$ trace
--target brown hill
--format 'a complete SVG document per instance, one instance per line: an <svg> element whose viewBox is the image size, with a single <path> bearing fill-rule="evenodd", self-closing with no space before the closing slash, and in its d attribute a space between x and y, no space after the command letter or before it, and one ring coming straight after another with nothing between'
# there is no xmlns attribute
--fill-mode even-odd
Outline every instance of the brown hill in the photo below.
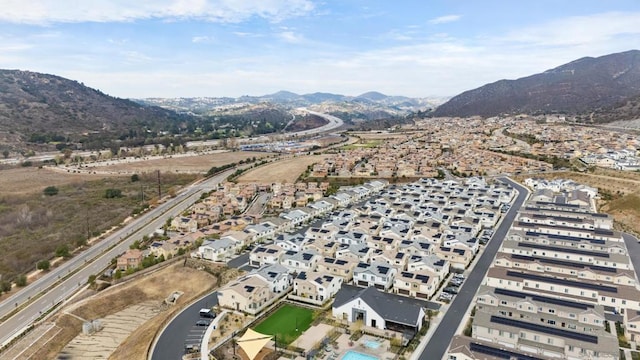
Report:
<svg viewBox="0 0 640 360"><path fill-rule="evenodd" d="M79 82L52 75L16 70L0 70L0 147L17 149L27 147L29 143L43 143L51 141L73 142L90 141L91 135L103 141L154 131L167 130L178 125L186 117L158 107L141 105L132 101L113 97L85 86Z"/></svg>
<svg viewBox="0 0 640 360"><path fill-rule="evenodd" d="M633 50L625 52L612 54L596 58L586 57L544 72L515 80L501 80L463 93L454 97L437 108L431 115L436 116L456 116L463 117L477 115L488 117L505 114L530 113L566 113L570 114L587 113L599 108L609 108L631 97L640 95L640 51Z"/></svg>

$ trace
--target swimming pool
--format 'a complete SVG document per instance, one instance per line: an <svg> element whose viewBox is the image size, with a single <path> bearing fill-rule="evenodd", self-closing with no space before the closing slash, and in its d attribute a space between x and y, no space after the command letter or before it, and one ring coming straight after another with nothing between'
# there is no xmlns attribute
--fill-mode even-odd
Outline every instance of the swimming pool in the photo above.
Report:
<svg viewBox="0 0 640 360"><path fill-rule="evenodd" d="M361 353L352 350L348 350L342 358L341 360L379 360L379 358Z"/></svg>
<svg viewBox="0 0 640 360"><path fill-rule="evenodd" d="M364 342L364 346L370 349L377 349L380 347L381 343L377 341L373 340L368 340Z"/></svg>

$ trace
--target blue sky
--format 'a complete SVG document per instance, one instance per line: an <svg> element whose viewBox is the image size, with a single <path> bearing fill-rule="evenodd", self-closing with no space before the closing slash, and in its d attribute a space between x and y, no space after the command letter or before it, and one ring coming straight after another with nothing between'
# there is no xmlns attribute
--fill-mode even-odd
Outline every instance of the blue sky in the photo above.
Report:
<svg viewBox="0 0 640 360"><path fill-rule="evenodd" d="M453 95L503 78L512 79L543 71L585 56L594 56L640 48L640 2L636 0L537 0L533 1L449 0L324 0L3 0L0 9L0 68L28 70L54 74L73 79L112 95L131 98L262 95L282 90L304 93L319 91L353 95L375 90L386 94L419 97Z"/></svg>

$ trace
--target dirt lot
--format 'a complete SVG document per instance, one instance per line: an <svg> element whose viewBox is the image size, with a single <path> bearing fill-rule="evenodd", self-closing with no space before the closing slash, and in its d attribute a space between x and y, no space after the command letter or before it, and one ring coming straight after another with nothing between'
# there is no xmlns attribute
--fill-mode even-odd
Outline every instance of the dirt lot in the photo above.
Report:
<svg viewBox="0 0 640 360"><path fill-rule="evenodd" d="M272 155L271 153L237 151L235 152L228 152L195 156L190 156L155 159L143 161L137 161L106 166L100 166L99 170L103 171L124 172L147 172L159 170L163 172L167 171L174 172L197 172L206 173L212 166L219 166L255 157L260 158Z"/></svg>
<svg viewBox="0 0 640 360"><path fill-rule="evenodd" d="M239 177L237 182L260 182L264 183L279 182L294 182L307 168L311 164L322 161L325 157L324 155L312 155L310 156L302 156L284 160L256 168Z"/></svg>
<svg viewBox="0 0 640 360"><path fill-rule="evenodd" d="M46 186L59 186L69 184L79 183L90 180L96 180L106 177L103 175L77 174L52 172L45 169L39 169L35 167L28 167L24 168L18 168L14 169L0 170L0 196L11 194L24 194L36 192L41 192Z"/></svg>
<svg viewBox="0 0 640 360"><path fill-rule="evenodd" d="M133 306L142 306L146 304L155 304L162 309L157 315L153 316L153 312L148 312L149 316L145 321L128 339L121 343L99 344L104 348L109 347L111 351L116 350L112 358L121 359L146 359L146 352L157 331L169 319L183 306L204 293L211 290L216 284L216 277L206 272L183 266L183 261L178 261L158 271L138 277L132 280L105 290L98 294L60 311L53 319L56 326L50 331L59 331L51 341L45 342L47 336L43 337L42 343L37 342L31 347L38 350L29 357L35 359L55 359L58 353L81 332L82 321L78 318L87 319L104 319L111 315L116 314ZM175 306L160 306L163 300L173 291L183 291L184 293L178 300ZM83 346L93 346L95 351L95 345L85 341ZM83 342L76 342L75 345L83 344Z"/></svg>

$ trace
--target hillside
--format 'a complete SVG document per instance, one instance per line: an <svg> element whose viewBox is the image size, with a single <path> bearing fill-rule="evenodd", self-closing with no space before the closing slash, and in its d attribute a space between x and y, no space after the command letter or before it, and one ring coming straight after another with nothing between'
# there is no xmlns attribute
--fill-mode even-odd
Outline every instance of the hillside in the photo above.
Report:
<svg viewBox="0 0 640 360"><path fill-rule="evenodd" d="M168 110L153 106L144 106L129 100L116 98L85 86L81 83L57 76L26 71L12 70L0 70L0 148L16 150L30 147L27 143L40 144L60 142L71 143L96 141L107 142L112 139L121 139L180 126L180 121L190 118Z"/></svg>
<svg viewBox="0 0 640 360"><path fill-rule="evenodd" d="M588 113L596 109L611 108L631 97L640 95L640 51L633 50L625 52L612 54L596 58L586 57L544 72L515 80L502 80L459 94L437 108L431 115L436 116L456 116L463 117L477 115L488 117L504 114L531 113L562 113L573 114Z"/></svg>

